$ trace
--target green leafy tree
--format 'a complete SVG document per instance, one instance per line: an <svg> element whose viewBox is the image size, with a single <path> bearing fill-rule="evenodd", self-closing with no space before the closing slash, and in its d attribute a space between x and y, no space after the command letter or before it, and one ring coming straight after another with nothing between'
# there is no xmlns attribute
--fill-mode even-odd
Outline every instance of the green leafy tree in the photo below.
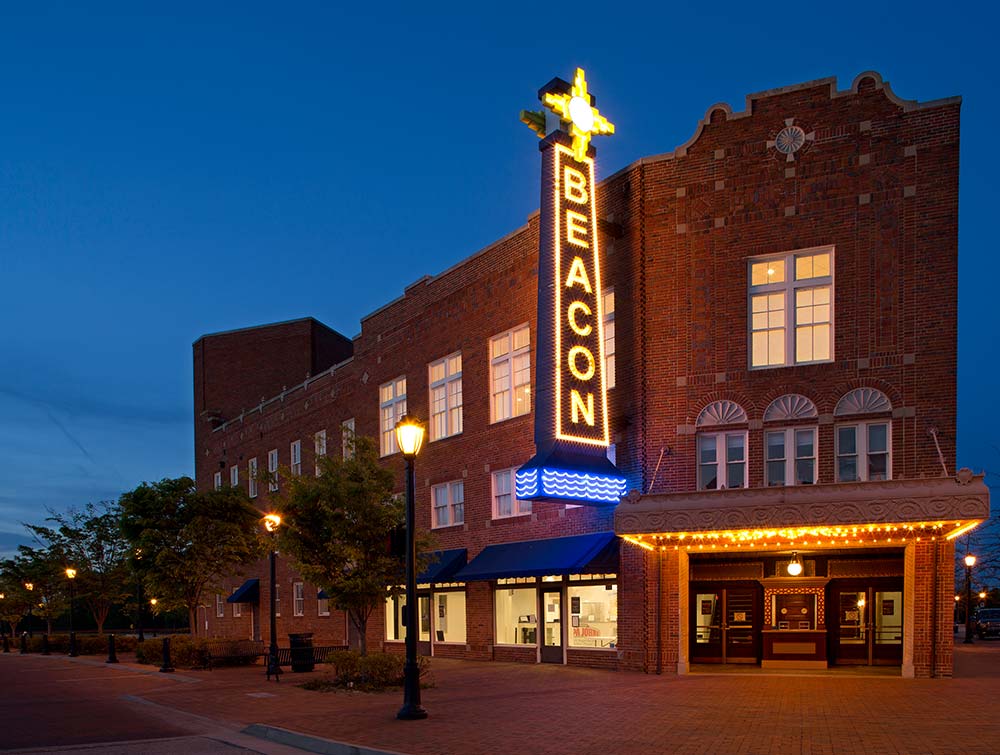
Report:
<svg viewBox="0 0 1000 755"><path fill-rule="evenodd" d="M52 526L24 524L26 528L45 548L49 555L48 562L40 553L38 564L44 574L46 565L59 558L63 559L62 569L69 565L77 570L75 589L78 596L91 614L99 633L103 633L103 627L113 606L121 604L129 594L127 588L127 557L130 551L129 542L120 528L121 512L118 502L106 501L97 504L89 503L81 509L71 509L65 512L50 511L46 519Z"/></svg>
<svg viewBox="0 0 1000 755"><path fill-rule="evenodd" d="M18 555L13 561L13 568L19 576L22 583L31 583L33 588L28 595L32 602L32 612L46 621L46 634L52 634L52 621L64 613L69 607L65 570L66 559L58 549L48 548L34 548L22 545L18 547Z"/></svg>
<svg viewBox="0 0 1000 755"><path fill-rule="evenodd" d="M16 563L13 559L7 559L0 563L0 608L0 619L8 625L11 636L15 635L18 623L27 615L33 604L31 592L26 589Z"/></svg>
<svg viewBox="0 0 1000 755"><path fill-rule="evenodd" d="M280 551L291 558L296 568L306 579L323 589L338 608L345 611L360 634L362 656L367 653L367 628L370 617L389 595L398 592L404 577L404 561L390 552L389 543L395 532L405 525L405 501L394 493L394 475L380 464L373 439L359 436L354 439L354 452L351 458L325 457L320 460L320 475L284 476L286 481L280 503L283 522L278 532Z"/></svg>
<svg viewBox="0 0 1000 755"><path fill-rule="evenodd" d="M193 479L183 477L144 484L121 496L122 530L130 541L133 554L137 548L142 555L141 560L133 560L133 566L139 567L148 595L157 599L160 611L183 607L187 609L192 634L197 634L197 609L206 594L217 591L220 576L251 563L263 555L259 523L261 515L241 489L230 487L209 491L197 491Z"/></svg>

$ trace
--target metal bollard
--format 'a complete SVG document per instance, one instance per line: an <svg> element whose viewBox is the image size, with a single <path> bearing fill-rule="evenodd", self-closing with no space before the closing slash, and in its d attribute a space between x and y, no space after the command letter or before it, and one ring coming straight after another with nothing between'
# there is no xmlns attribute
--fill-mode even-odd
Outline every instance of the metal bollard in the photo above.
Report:
<svg viewBox="0 0 1000 755"><path fill-rule="evenodd" d="M71 631L69 634L69 648L68 657L77 657L78 655L76 641L76 637L75 632Z"/></svg>
<svg viewBox="0 0 1000 755"><path fill-rule="evenodd" d="M10 645L9 638L5 633L3 636L3 653L10 653Z"/></svg>
<svg viewBox="0 0 1000 755"><path fill-rule="evenodd" d="M47 633L42 636L42 654L47 656L51 654L50 652L49 637Z"/></svg>
<svg viewBox="0 0 1000 755"><path fill-rule="evenodd" d="M108 657L106 663L113 664L119 663L116 653L116 640L114 634L109 634L108 641Z"/></svg>
<svg viewBox="0 0 1000 755"><path fill-rule="evenodd" d="M20 639L20 654L28 654L28 637L27 632L22 632Z"/></svg>
<svg viewBox="0 0 1000 755"><path fill-rule="evenodd" d="M162 665L159 671L165 673L174 672L175 670L172 666L170 654L170 637L164 637L162 641Z"/></svg>

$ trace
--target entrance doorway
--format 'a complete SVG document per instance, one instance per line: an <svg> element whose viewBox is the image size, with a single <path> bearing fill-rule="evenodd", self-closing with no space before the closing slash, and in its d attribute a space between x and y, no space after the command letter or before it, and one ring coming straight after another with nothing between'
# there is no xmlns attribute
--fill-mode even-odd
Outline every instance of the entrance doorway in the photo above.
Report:
<svg viewBox="0 0 1000 755"><path fill-rule="evenodd" d="M829 588L830 598L827 603L827 625L830 629L829 650L831 663L838 665L901 665L903 646L903 579L889 578L860 581L834 581Z"/></svg>
<svg viewBox="0 0 1000 755"><path fill-rule="evenodd" d="M542 589L541 594L543 623L542 642L540 660L544 663L563 663L562 613L561 604L561 590L546 590Z"/></svg>
<svg viewBox="0 0 1000 755"><path fill-rule="evenodd" d="M693 582L690 589L691 600L690 611L690 661L697 663L758 663L760 659L762 599L761 589L757 584L701 583Z"/></svg>

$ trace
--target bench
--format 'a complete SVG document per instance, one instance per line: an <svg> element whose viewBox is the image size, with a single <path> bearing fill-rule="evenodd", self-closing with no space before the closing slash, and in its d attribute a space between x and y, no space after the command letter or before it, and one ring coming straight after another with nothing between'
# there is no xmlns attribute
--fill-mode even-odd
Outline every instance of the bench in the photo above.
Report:
<svg viewBox="0 0 1000 755"><path fill-rule="evenodd" d="M226 665L225 661L246 662L254 662L265 655L266 651L263 642L258 640L208 640L206 644L206 663L209 671L216 665Z"/></svg>

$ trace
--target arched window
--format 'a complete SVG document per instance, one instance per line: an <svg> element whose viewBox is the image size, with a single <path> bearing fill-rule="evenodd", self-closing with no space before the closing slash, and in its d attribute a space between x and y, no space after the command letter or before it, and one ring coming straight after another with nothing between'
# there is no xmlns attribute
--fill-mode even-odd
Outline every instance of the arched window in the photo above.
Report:
<svg viewBox="0 0 1000 755"><path fill-rule="evenodd" d="M746 423L748 419L746 412L739 404L728 400L719 400L709 404L700 412L696 421L696 427Z"/></svg>
<svg viewBox="0 0 1000 755"><path fill-rule="evenodd" d="M853 390L843 396L838 402L834 412L835 416L840 416L860 414L873 414L891 411L892 407L890 400L884 393L874 388L862 387Z"/></svg>
<svg viewBox="0 0 1000 755"><path fill-rule="evenodd" d="M887 415L892 411L891 402L883 392L869 387L861 387L848 392L837 403L834 414L838 418L852 416L858 418L838 423L836 429L837 482L882 480L891 479L891 417ZM878 418L874 417L862 418L857 415L883 415Z"/></svg>
<svg viewBox="0 0 1000 755"><path fill-rule="evenodd" d="M764 472L765 485L772 486L815 484L817 480L817 428L813 426L800 426L765 429L764 434L765 467ZM775 399L765 410L763 418L766 423L795 422L818 418L818 412L814 403L806 397L799 394L786 394Z"/></svg>
<svg viewBox="0 0 1000 755"><path fill-rule="evenodd" d="M764 422L779 421L791 421L815 418L819 415L815 404L808 398L799 394L786 394L773 400L765 411L763 417Z"/></svg>
<svg viewBox="0 0 1000 755"><path fill-rule="evenodd" d="M698 490L747 487L746 463L747 431L741 428L727 431L723 429L711 432L699 432L697 438L698 470ZM696 421L697 428L745 424L748 420L746 411L737 403L727 400L719 400L708 405L700 412Z"/></svg>

